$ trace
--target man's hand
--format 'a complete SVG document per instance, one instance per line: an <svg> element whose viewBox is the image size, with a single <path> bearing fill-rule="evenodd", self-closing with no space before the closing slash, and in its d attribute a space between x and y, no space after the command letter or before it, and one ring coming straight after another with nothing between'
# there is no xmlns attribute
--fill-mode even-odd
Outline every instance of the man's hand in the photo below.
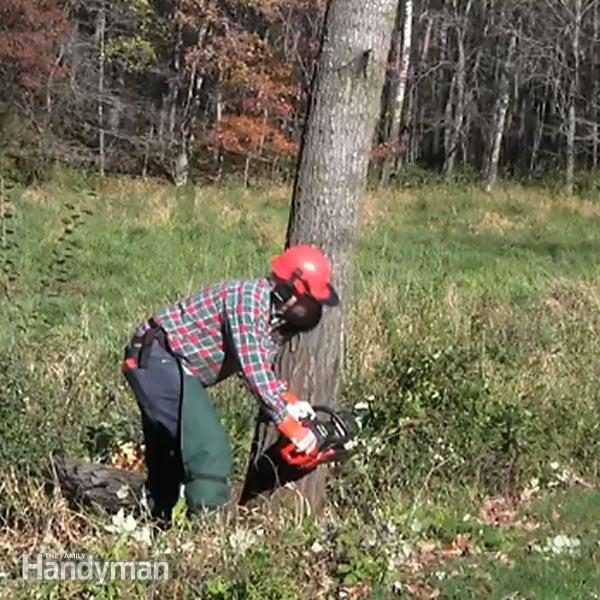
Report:
<svg viewBox="0 0 600 600"><path fill-rule="evenodd" d="M287 409L287 413L295 418L296 420L301 421L305 419L313 419L316 415L314 410L308 402L300 400L292 404L288 404Z"/></svg>
<svg viewBox="0 0 600 600"><path fill-rule="evenodd" d="M310 404L305 401L301 401L293 392L289 391L282 396L286 403L286 417L278 426L279 431L289 440L291 441L295 449L296 453L310 454L314 452L318 449L320 442L317 430L311 424L316 417L316 413Z"/></svg>
<svg viewBox="0 0 600 600"><path fill-rule="evenodd" d="M306 401L300 400L293 392L289 391L282 395L287 404L287 414L290 415L298 421L301 421L308 418L313 420L316 416L315 412L311 405Z"/></svg>
<svg viewBox="0 0 600 600"><path fill-rule="evenodd" d="M288 415L277 427L280 432L288 439L292 442L297 452L309 454L317 449L319 441L315 432L312 427L303 424L292 416Z"/></svg>

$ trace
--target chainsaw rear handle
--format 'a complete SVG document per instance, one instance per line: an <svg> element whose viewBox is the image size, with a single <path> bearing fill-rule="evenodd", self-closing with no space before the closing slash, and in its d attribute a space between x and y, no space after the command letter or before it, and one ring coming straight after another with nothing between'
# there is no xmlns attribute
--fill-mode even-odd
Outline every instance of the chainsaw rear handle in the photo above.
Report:
<svg viewBox="0 0 600 600"><path fill-rule="evenodd" d="M290 443L282 448L281 453L286 462L293 466L306 469L310 469L326 462L335 456L336 452L332 448L321 450L316 450L309 454L302 452L297 452L294 444Z"/></svg>

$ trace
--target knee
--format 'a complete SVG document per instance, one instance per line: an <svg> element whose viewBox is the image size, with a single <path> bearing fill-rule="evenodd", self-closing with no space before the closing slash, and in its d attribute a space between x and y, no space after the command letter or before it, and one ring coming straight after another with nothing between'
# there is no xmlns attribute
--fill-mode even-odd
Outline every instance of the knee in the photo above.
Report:
<svg viewBox="0 0 600 600"><path fill-rule="evenodd" d="M229 481L233 466L233 459L231 448L227 443L208 449L204 449L196 453L184 457L185 479L185 486L184 491L188 510L195 512L202 509L212 509L224 505L229 501L231 493Z"/></svg>

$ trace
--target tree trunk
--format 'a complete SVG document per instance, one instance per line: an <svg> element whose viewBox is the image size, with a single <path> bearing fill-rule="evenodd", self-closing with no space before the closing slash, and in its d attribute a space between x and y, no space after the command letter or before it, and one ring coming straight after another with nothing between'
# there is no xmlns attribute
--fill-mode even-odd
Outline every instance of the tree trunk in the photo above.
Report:
<svg viewBox="0 0 600 600"><path fill-rule="evenodd" d="M300 397L314 404L333 405L337 395L343 363L344 343L348 329L347 317L352 283L352 257L359 224L361 201L365 192L370 150L377 119L380 113L381 96L391 36L396 16L397 0L331 0L327 12L318 65L312 85L311 99L296 178L286 244L313 243L321 247L330 258L334 267L334 282L344 306L326 310L323 321L317 329L295 341L295 348L285 350L280 364L281 374ZM321 467L297 483L301 495L316 511L325 497L325 470ZM256 481L259 473L257 456L277 437L272 428L265 436L265 424L258 423L253 459L247 477L243 501L249 497L248 490L262 488Z"/></svg>
<svg viewBox="0 0 600 600"><path fill-rule="evenodd" d="M145 475L138 472L119 469L105 465L84 462L64 456L54 458L51 479L59 485L64 496L71 504L79 506L89 506L113 513L122 508L132 510L141 509Z"/></svg>
<svg viewBox="0 0 600 600"><path fill-rule="evenodd" d="M575 162L575 146L576 124L576 110L574 101L573 92L569 93L571 97L568 112L567 142L566 149L566 175L565 177L566 191L569 195L573 194L574 188Z"/></svg>
<svg viewBox="0 0 600 600"><path fill-rule="evenodd" d="M169 151L172 151L173 146L176 142L176 134L178 106L180 99L181 86L183 74L182 73L182 48L183 44L182 37L182 24L178 21L175 26L176 28L172 59L172 74L169 80L168 93L168 114L169 142Z"/></svg>
<svg viewBox="0 0 600 600"><path fill-rule="evenodd" d="M220 125L223 117L223 105L221 89L218 82L217 83L214 95L215 99L215 121L214 126L217 131L220 129ZM215 145L214 153L213 155L215 163L217 166L217 173L216 177L217 183L221 181L223 173L223 154L221 143Z"/></svg>
<svg viewBox="0 0 600 600"><path fill-rule="evenodd" d="M600 14L599 5L597 2L593 8L593 38L596 42L592 45L591 60L591 70L593 83L592 102L592 118L593 122L592 129L592 168L595 169L599 166L599 141L600 127L599 123L600 113L599 109L600 99L600 83L597 78L600 76L598 44L600 33Z"/></svg>
<svg viewBox="0 0 600 600"><path fill-rule="evenodd" d="M453 175L453 172L456 148L453 145L455 125L455 117L453 118L454 108L454 99L456 91L458 76L456 72L450 82L446 104L444 112L444 158L443 171L447 179Z"/></svg>
<svg viewBox="0 0 600 600"><path fill-rule="evenodd" d="M591 52L590 69L593 83L592 88L592 169L598 169L598 145L600 141L597 136L600 132L598 121L600 117L600 112L598 109L598 104L600 101L600 82L597 80L600 73L598 62L600 60L598 56L598 37L600 34L600 12L598 9L598 3L596 2L593 9L594 13L593 38L596 42L592 45Z"/></svg>
<svg viewBox="0 0 600 600"><path fill-rule="evenodd" d="M385 159L382 169L381 180L381 185L387 185L392 173L397 167L402 158L401 154L402 150L400 136L404 104L408 79L412 41L413 4L413 0L404 0L402 41L401 48L397 55L396 67L398 80L389 116L389 127L387 141L391 143L395 149L393 154Z"/></svg>
<svg viewBox="0 0 600 600"><path fill-rule="evenodd" d="M473 1L468 0L464 12L464 14L456 28L457 38L458 62L456 67L455 80L456 81L455 88L456 99L453 124L450 131L443 170L447 181L453 180L454 174L454 168L457 154L463 133L463 127L465 112L466 88L466 50L465 43L469 24L468 20Z"/></svg>
<svg viewBox="0 0 600 600"><path fill-rule="evenodd" d="M99 59L98 98L98 117L99 139L99 163L100 175L104 178L105 172L105 141L104 118L104 92L105 60L105 40L106 18L104 3L99 9L98 20L98 29Z"/></svg>
<svg viewBox="0 0 600 600"><path fill-rule="evenodd" d="M461 33L458 34L458 62L452 86L455 92L456 99L454 109L454 118L450 128L449 134L447 140L445 161L443 169L445 178L449 182L454 176L454 170L464 119L465 83L466 58L465 53L464 40ZM446 111L447 117L451 115L451 107Z"/></svg>
<svg viewBox="0 0 600 600"><path fill-rule="evenodd" d="M436 163L441 163L441 157L447 146L446 140L449 129L448 111L451 105L454 77L449 84L445 78L443 69L438 69L433 82L432 98L439 99L439 107L433 133L432 150L434 159ZM444 21L440 24L439 33L439 63L443 63L448 60L449 51L448 30L448 24ZM443 92L445 86L448 90L445 104L443 100L444 95Z"/></svg>
<svg viewBox="0 0 600 600"><path fill-rule="evenodd" d="M537 111L537 116L530 161L530 176L534 173L537 168L538 162L538 158L544 131L547 108L547 103L544 98L539 104Z"/></svg>
<svg viewBox="0 0 600 600"><path fill-rule="evenodd" d="M489 153L489 161L487 173L486 191L490 193L496 183L498 172L498 166L508 108L510 95L510 75L513 56L516 45L516 33L513 33L509 42L505 63L500 78L499 89L499 93L496 104L495 117L495 130L492 137L491 149Z"/></svg>
<svg viewBox="0 0 600 600"><path fill-rule="evenodd" d="M566 165L566 190L568 194L573 194L574 190L575 167L576 153L575 143L576 137L576 122L577 118L576 109L576 101L579 85L579 72L580 60L579 56L582 13L582 0L575 0L574 26L572 42L572 54L574 67L569 85L568 125L567 130Z"/></svg>
<svg viewBox="0 0 600 600"><path fill-rule="evenodd" d="M419 90L419 86L413 86L408 95L408 100L406 104L407 117L405 119L406 126L402 128L400 136L400 150L399 161L397 171L399 170L399 166L408 164L412 165L416 164L423 152L426 126L425 112L426 102L420 102Z"/></svg>

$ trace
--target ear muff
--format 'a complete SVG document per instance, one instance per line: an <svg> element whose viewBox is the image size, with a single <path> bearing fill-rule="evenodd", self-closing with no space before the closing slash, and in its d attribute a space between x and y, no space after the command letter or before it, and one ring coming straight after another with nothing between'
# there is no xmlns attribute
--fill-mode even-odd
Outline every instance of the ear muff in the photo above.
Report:
<svg viewBox="0 0 600 600"><path fill-rule="evenodd" d="M278 282L275 286L272 293L277 303L281 305L285 304L294 294L293 288L291 284L286 282Z"/></svg>

